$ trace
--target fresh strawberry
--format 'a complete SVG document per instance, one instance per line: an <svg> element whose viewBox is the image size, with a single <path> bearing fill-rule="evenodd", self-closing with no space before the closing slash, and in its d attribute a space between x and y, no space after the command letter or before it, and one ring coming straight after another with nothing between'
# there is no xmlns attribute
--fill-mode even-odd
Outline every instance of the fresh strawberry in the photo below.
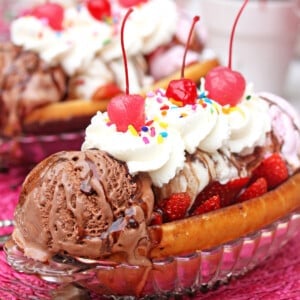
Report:
<svg viewBox="0 0 300 300"><path fill-rule="evenodd" d="M100 100L104 100L113 98L113 97L122 93L122 90L114 83L108 83L97 89L97 90L93 96L92 98L96 100L94 101Z"/></svg>
<svg viewBox="0 0 300 300"><path fill-rule="evenodd" d="M163 211L158 210L160 211L153 211L152 215L151 216L150 225L161 225L163 223L162 212Z"/></svg>
<svg viewBox="0 0 300 300"><path fill-rule="evenodd" d="M235 198L240 192L248 183L250 178L246 177L242 177L244 178L240 178L234 179L225 184L222 184L218 182L213 182L203 189L203 191L199 193L194 203L191 211L192 211L198 207L201 203L214 196L219 195L221 204L221 207L227 206L235 202Z"/></svg>
<svg viewBox="0 0 300 300"><path fill-rule="evenodd" d="M191 201L190 197L188 193L183 192L181 193L175 193L173 194L162 202L161 207L165 221L171 221L180 219L184 218L189 207L191 203Z"/></svg>
<svg viewBox="0 0 300 300"><path fill-rule="evenodd" d="M237 198L237 202L242 202L262 195L267 192L267 182L265 178L264 177L260 177L255 181L241 193L241 195Z"/></svg>
<svg viewBox="0 0 300 300"><path fill-rule="evenodd" d="M282 158L279 153L275 153L270 156L264 160L262 162L253 172L253 175L251 180L254 181L260 177L264 177L266 180L268 185L268 189L271 189L277 186L288 178L288 170L285 162Z"/></svg>
<svg viewBox="0 0 300 300"><path fill-rule="evenodd" d="M193 212L192 215L198 215L212 211L217 209L221 207L221 202L220 197L219 195L215 195L201 203Z"/></svg>

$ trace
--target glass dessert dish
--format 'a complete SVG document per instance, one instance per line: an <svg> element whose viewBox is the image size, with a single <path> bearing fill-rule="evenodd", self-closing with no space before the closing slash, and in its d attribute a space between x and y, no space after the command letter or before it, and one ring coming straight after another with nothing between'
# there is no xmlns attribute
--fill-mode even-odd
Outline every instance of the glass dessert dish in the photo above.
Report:
<svg viewBox="0 0 300 300"><path fill-rule="evenodd" d="M14 223L12 220L0 220L0 250L4 244L8 239L10 235L12 232L13 227Z"/></svg>
<svg viewBox="0 0 300 300"><path fill-rule="evenodd" d="M140 298L149 298L155 296L161 297L188 294L210 290L220 284L227 283L233 277L243 275L273 255L294 236L298 233L300 226L300 210L286 216L266 227L254 233L224 244L217 247L188 254L175 256L153 261L152 267L144 267L106 261L99 261L63 256L55 256L49 264L44 264L25 257L12 240L8 241L4 248L8 262L15 270L29 274L36 274L46 281L56 283L63 287L72 284L82 287L87 291L115 299L121 299L125 297Z"/></svg>
<svg viewBox="0 0 300 300"><path fill-rule="evenodd" d="M11 138L0 136L0 168L6 168L11 166L15 166L36 164L48 156L56 152L64 150L79 150L84 139L84 131L83 131L56 134L34 135L24 135Z"/></svg>

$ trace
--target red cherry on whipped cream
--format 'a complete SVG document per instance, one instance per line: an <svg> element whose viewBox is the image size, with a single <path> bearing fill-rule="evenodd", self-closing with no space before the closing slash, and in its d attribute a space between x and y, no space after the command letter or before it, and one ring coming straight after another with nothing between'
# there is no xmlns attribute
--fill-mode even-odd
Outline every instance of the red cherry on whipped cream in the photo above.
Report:
<svg viewBox="0 0 300 300"><path fill-rule="evenodd" d="M208 96L222 105L227 105L234 106L238 104L244 93L246 85L246 82L244 78L241 73L234 71L227 67L220 66L213 69L206 75L205 86L205 90L208 91Z"/></svg>
<svg viewBox="0 0 300 300"><path fill-rule="evenodd" d="M107 0L87 0L86 3L87 8L92 16L96 19L98 20L102 20L110 16L111 16L111 6L109 1Z"/></svg>
<svg viewBox="0 0 300 300"><path fill-rule="evenodd" d="M217 67L213 69L206 75L205 80L205 89L208 93L208 97L214 100L222 105L228 105L233 106L237 105L240 101L245 91L246 85L245 79L241 73L232 70L231 66L232 62L232 48L234 35L237 23L243 11L249 0L245 0L238 13L234 22L233 27L231 32L229 50L229 58L228 67Z"/></svg>
<svg viewBox="0 0 300 300"><path fill-rule="evenodd" d="M187 79L181 78L183 79L173 80L170 82L166 91L166 96L173 99L183 106L187 104L195 104L197 97L197 87L194 81Z"/></svg>
<svg viewBox="0 0 300 300"><path fill-rule="evenodd" d="M111 122L116 124L117 130L122 132L126 132L128 130L128 126L131 125L135 128L136 131L140 131L142 126L145 124L145 99L139 95L130 95L124 94L113 98L109 103L107 109L108 114Z"/></svg>
<svg viewBox="0 0 300 300"><path fill-rule="evenodd" d="M120 0L118 1L120 5L126 8L132 7L133 6L137 6L143 3L145 3L149 0Z"/></svg>
<svg viewBox="0 0 300 300"><path fill-rule="evenodd" d="M184 71L187 52L195 25L199 20L199 16L194 16L193 21L189 34L185 49L181 71L181 79L175 80L170 81L166 91L166 97L171 98L176 101L179 105L183 106L187 104L195 104L197 99L197 87L194 81L184 78Z"/></svg>
<svg viewBox="0 0 300 300"><path fill-rule="evenodd" d="M107 111L110 121L116 125L118 131L125 132L127 131L129 126L133 126L136 131L140 131L142 126L145 124L145 100L142 96L138 95L130 95L129 92L128 67L124 43L124 30L125 24L129 16L133 9L129 9L126 14L123 20L121 28L121 43L124 63L126 84L126 94L119 95L112 98L107 107Z"/></svg>
<svg viewBox="0 0 300 300"><path fill-rule="evenodd" d="M64 15L64 10L62 6L56 3L47 2L47 3L39 5L35 7L31 10L26 12L28 13L27 14L31 15L41 20L45 20L51 28L57 31L61 31L62 30L62 26Z"/></svg>

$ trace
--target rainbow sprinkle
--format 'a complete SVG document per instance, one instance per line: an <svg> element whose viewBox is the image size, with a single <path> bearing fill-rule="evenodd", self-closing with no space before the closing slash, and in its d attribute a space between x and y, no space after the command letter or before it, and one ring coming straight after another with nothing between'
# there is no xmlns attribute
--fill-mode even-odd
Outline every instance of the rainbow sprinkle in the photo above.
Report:
<svg viewBox="0 0 300 300"><path fill-rule="evenodd" d="M106 39L102 42L103 46L108 45L111 41L111 39L107 38L109 39Z"/></svg>
<svg viewBox="0 0 300 300"><path fill-rule="evenodd" d="M142 136L142 139L145 144L149 144L150 142L148 138L144 136L143 138Z"/></svg>
<svg viewBox="0 0 300 300"><path fill-rule="evenodd" d="M245 115L243 111L240 107L236 106L232 107L222 107L222 110L224 114L229 114L233 112L238 112L242 114L243 115Z"/></svg>
<svg viewBox="0 0 300 300"><path fill-rule="evenodd" d="M185 112L182 112L179 117L181 118L186 117L189 115Z"/></svg>
<svg viewBox="0 0 300 300"><path fill-rule="evenodd" d="M148 93L147 91L147 97L151 98L155 96L155 93L153 91L149 91ZM158 98L157 99L158 101Z"/></svg>
<svg viewBox="0 0 300 300"><path fill-rule="evenodd" d="M168 105L164 105L160 107L160 110L168 110L169 108L169 106Z"/></svg>
<svg viewBox="0 0 300 300"><path fill-rule="evenodd" d="M158 135L157 138L157 142L158 144L162 144L164 139L163 138L161 135Z"/></svg>
<svg viewBox="0 0 300 300"><path fill-rule="evenodd" d="M163 138L167 138L168 137L168 133L164 131L165 132L161 132L160 134Z"/></svg>
<svg viewBox="0 0 300 300"><path fill-rule="evenodd" d="M76 9L78 13L82 10L82 4L78 3L80 4L77 4Z"/></svg>
<svg viewBox="0 0 300 300"><path fill-rule="evenodd" d="M134 127L133 125L128 125L128 131L134 136L139 136L138 132L137 131Z"/></svg>
<svg viewBox="0 0 300 300"><path fill-rule="evenodd" d="M159 103L162 103L163 101L164 100L160 97L157 97L156 101Z"/></svg>
<svg viewBox="0 0 300 300"><path fill-rule="evenodd" d="M150 127L150 135L151 137L155 137L156 133L156 131L154 127Z"/></svg>
<svg viewBox="0 0 300 300"><path fill-rule="evenodd" d="M164 122L159 122L160 127L161 127L165 129L168 127L168 123Z"/></svg>
<svg viewBox="0 0 300 300"><path fill-rule="evenodd" d="M147 126L151 126L153 124L154 120L150 120L148 121L147 121L145 125Z"/></svg>
<svg viewBox="0 0 300 300"><path fill-rule="evenodd" d="M169 100L171 100L169 101L179 107L183 107L183 103L179 101L177 101L174 99L170 98Z"/></svg>

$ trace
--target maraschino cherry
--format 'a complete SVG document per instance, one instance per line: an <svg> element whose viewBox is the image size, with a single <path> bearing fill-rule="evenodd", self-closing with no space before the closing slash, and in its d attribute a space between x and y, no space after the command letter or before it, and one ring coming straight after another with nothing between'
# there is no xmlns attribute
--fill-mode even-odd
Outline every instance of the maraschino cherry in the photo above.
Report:
<svg viewBox="0 0 300 300"><path fill-rule="evenodd" d="M170 81L166 91L166 96L175 100L179 105L183 106L187 104L195 104L197 99L197 87L194 81L193 80L184 78L184 73L186 57L189 45L195 25L199 20L199 16L195 16L190 30L184 53L182 66L181 71L181 79L175 80Z"/></svg>
<svg viewBox="0 0 300 300"><path fill-rule="evenodd" d="M231 67L232 63L232 50L233 40L237 23L245 7L249 0L245 0L237 15L236 19L235 19L231 33L229 49L229 56L228 67L217 67L213 69L206 75L205 84L205 88L208 92L208 96L222 105L227 105L234 106L239 103L245 91L246 83L245 79L242 74L236 71L233 71Z"/></svg>
<svg viewBox="0 0 300 300"><path fill-rule="evenodd" d="M86 0L86 4L87 8L92 16L96 19L101 21L102 20L111 16L111 6L109 1L107 0Z"/></svg>
<svg viewBox="0 0 300 300"><path fill-rule="evenodd" d="M129 9L126 14L123 20L121 28L121 44L123 56L125 72L126 88L126 94L119 95L111 99L107 107L107 111L110 121L116 125L118 131L125 132L128 130L128 126L130 125L134 127L136 131L140 131L142 126L145 124L145 99L139 95L130 95L129 92L128 67L127 62L124 43L124 30L125 24L129 16L133 9Z"/></svg>
<svg viewBox="0 0 300 300"><path fill-rule="evenodd" d="M129 8L130 7L139 5L143 3L145 3L149 0L120 0L118 1L120 5L126 8Z"/></svg>
<svg viewBox="0 0 300 300"><path fill-rule="evenodd" d="M47 2L47 3L36 6L31 10L27 11L27 14L35 17L42 20L46 20L49 26L53 29L57 31L61 31L64 17L64 10L62 6L56 3Z"/></svg>

